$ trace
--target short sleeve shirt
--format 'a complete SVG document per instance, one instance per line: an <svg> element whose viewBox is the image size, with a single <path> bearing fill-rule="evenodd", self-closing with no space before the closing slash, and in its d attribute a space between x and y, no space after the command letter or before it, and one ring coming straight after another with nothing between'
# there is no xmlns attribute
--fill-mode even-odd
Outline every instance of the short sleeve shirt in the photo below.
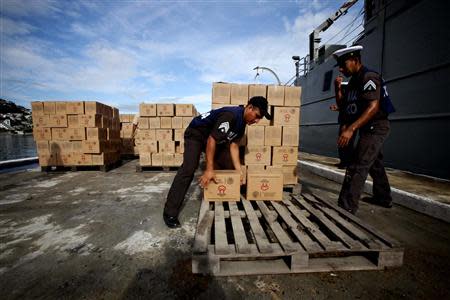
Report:
<svg viewBox="0 0 450 300"><path fill-rule="evenodd" d="M342 122L345 124L351 124L359 118L368 107L371 101L380 100L381 96L381 86L382 84L380 75L378 73L370 71L365 67L363 66L358 73L351 78L345 90L344 97L345 102L342 116ZM382 111L380 109L372 119L371 121L386 118L386 114Z"/></svg>
<svg viewBox="0 0 450 300"><path fill-rule="evenodd" d="M243 117L244 107L225 107L223 108L217 109L203 114L193 119L189 126L201 132L202 136L206 138L210 135L215 139L217 144L237 141L243 136L245 129L245 124Z"/></svg>

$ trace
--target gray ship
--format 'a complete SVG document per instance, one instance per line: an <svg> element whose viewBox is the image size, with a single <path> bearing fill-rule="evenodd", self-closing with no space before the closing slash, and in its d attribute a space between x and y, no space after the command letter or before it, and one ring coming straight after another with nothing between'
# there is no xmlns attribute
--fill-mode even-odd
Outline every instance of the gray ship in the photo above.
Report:
<svg viewBox="0 0 450 300"><path fill-rule="evenodd" d="M391 125L391 133L384 145L385 163L387 167L449 179L450 175L450 92L450 1L444 0L429 1L385 0L366 0L364 4L364 29L352 44L364 45L362 56L363 64L380 73L386 82L389 94L397 111L390 115ZM333 22L347 11L357 1L346 1L338 11L316 29L310 36L310 53L296 63L302 67L294 84L302 86L301 127L301 151L316 154L337 157L336 141L338 132L337 113L329 110L329 106L335 102L333 80L339 73L331 54L346 45L328 44L320 45L319 34L327 29Z"/></svg>

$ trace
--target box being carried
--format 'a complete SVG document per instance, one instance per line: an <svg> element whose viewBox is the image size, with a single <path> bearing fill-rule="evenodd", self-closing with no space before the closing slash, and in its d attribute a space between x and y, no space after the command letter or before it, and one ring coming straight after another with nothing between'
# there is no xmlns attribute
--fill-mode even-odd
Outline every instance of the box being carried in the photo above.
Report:
<svg viewBox="0 0 450 300"><path fill-rule="evenodd" d="M234 170L217 170L215 171L217 183L211 181L205 189L204 187L204 199L208 201L240 201L240 173Z"/></svg>

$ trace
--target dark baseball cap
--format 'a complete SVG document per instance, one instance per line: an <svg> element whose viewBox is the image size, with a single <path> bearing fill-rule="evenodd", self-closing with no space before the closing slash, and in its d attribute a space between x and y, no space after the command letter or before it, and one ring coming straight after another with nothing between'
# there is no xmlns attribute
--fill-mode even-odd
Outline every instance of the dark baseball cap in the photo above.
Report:
<svg viewBox="0 0 450 300"><path fill-rule="evenodd" d="M272 120L272 116L268 113L268 103L266 98L261 96L253 96L248 102L248 104L250 104L255 107L258 107L260 110L262 118L263 117L264 117L269 120Z"/></svg>

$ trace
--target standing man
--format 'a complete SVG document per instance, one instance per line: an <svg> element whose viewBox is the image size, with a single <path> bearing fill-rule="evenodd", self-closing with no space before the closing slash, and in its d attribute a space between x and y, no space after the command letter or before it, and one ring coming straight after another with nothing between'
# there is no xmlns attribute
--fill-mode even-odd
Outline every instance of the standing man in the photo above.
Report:
<svg viewBox="0 0 450 300"><path fill-rule="evenodd" d="M338 146L343 148L347 146L358 130L359 138L350 164L347 168L345 177L338 201L339 206L355 215L358 208L358 204L368 173L373 179L373 197L368 201L387 208L392 206L391 190L383 163L382 147L390 129L389 122L387 118L388 112L381 109L380 103L382 96L382 79L378 73L369 70L361 63L361 54L362 46L354 46L338 50L333 53L340 71L345 77L351 77L344 93L339 89L336 93L341 93L343 104L342 119L344 126L338 139Z"/></svg>
<svg viewBox="0 0 450 300"><path fill-rule="evenodd" d="M203 174L199 179L199 183L202 187L206 187L211 180L215 180L214 169L234 169L240 171L242 176L239 154L239 148L238 143L245 131L245 126L257 123L261 118L265 117L270 120L272 118L268 112L268 103L265 97L257 96L251 98L246 106L230 107L225 107L208 112L194 118L186 130L184 136L184 148L183 163L179 169L170 188L164 210L163 217L165 224L172 229L180 226L178 216L186 193L194 177L194 173L198 166L201 152L206 152L206 169Z"/></svg>

